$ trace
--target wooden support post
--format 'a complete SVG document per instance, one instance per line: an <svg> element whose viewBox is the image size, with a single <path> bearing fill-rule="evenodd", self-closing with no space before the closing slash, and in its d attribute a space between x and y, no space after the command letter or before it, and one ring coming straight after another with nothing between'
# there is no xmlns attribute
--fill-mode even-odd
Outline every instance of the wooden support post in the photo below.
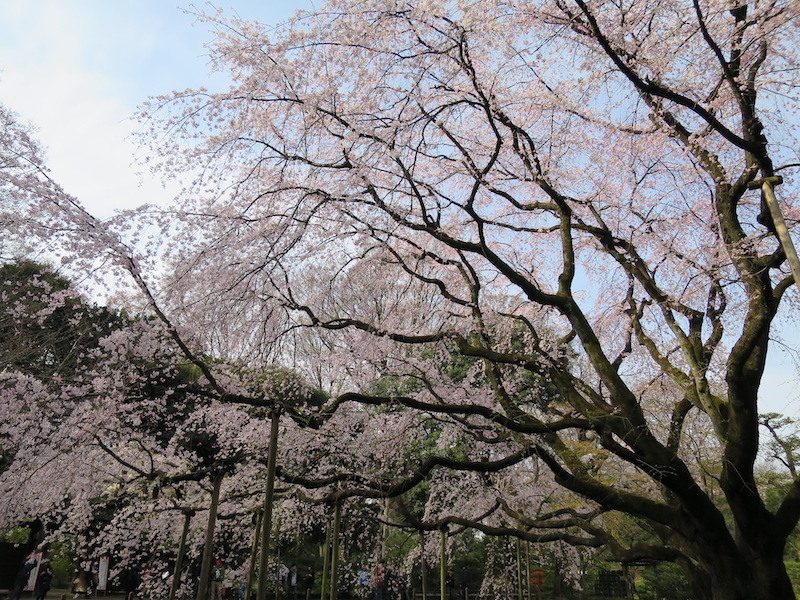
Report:
<svg viewBox="0 0 800 600"><path fill-rule="evenodd" d="M175 600L176 593L180 583L180 576L182 569L183 561L185 553L186 541L191 519L194 514L193 510L184 510L184 523L178 548L172 581L168 597L168 600Z"/></svg>
<svg viewBox="0 0 800 600"><path fill-rule="evenodd" d="M261 531L263 516L262 510L259 510L256 515L255 530L251 547L251 551L247 576L244 600L251 600L253 586L255 579L255 569L258 556L259 542L261 535Z"/></svg>
<svg viewBox="0 0 800 600"><path fill-rule="evenodd" d="M526 568L527 594L528 599L531 600L531 580L530 573L531 575L530 562L530 542L526 540Z"/></svg>
<svg viewBox="0 0 800 600"><path fill-rule="evenodd" d="M332 537L331 576L331 587L330 600L336 600L338 593L338 576L339 542L341 515L341 506L340 502L336 502L334 516L334 524Z"/></svg>
<svg viewBox="0 0 800 600"><path fill-rule="evenodd" d="M276 407L271 414L270 442L268 454L266 489L265 491L262 524L259 564L257 600L266 600L269 571L269 551L274 495L274 486L278 440L279 418L279 412Z"/></svg>
<svg viewBox="0 0 800 600"><path fill-rule="evenodd" d="M212 487L211 500L203 554L202 558L200 578L197 593L197 600L206 600L208 596L211 569L213 557L213 541L216 517L221 485L225 473L220 472L214 476Z"/></svg>
<svg viewBox="0 0 800 600"><path fill-rule="evenodd" d="M445 600L446 596L446 542L447 530L446 526L443 526L440 531L440 599Z"/></svg>
<svg viewBox="0 0 800 600"><path fill-rule="evenodd" d="M331 545L332 527L331 517L329 514L326 518L326 535L323 550L323 568L321 584L320 597L322 599L326 598L326 594L327 588L330 563L330 556L331 554L330 549Z"/></svg>
<svg viewBox="0 0 800 600"><path fill-rule="evenodd" d="M781 176L773 176L750 182L748 188L755 189L760 188L766 204L770 212L775 228L777 234L793 275L796 286L800 287L800 260L798 256L784 219L780 206L774 194L774 187L784 182Z"/></svg>
<svg viewBox="0 0 800 600"><path fill-rule="evenodd" d="M420 531L420 538L421 578L422 596L422 600L427 600L427 572L425 554L425 536L424 531Z"/></svg>
<svg viewBox="0 0 800 600"><path fill-rule="evenodd" d="M516 562L518 582L517 588L518 600L523 600L523 579L522 562L521 543L521 539L517 537L516 550Z"/></svg>

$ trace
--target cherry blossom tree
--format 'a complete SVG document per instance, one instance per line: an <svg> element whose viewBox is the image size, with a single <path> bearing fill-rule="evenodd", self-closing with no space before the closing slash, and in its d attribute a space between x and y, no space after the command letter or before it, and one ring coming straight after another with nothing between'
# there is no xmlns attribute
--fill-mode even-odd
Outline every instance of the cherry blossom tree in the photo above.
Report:
<svg viewBox="0 0 800 600"><path fill-rule="evenodd" d="M67 281L42 265L26 261L0 266L0 296L7 309L0 322L0 413L4 416L0 434L2 501L0 527L5 528L36 517L47 523L50 541L68 533L78 537L78 555L88 559L104 554L113 556L116 569L161 562L160 574L176 550L176 540L186 515L195 516L184 535L189 535L188 549L198 563L203 546L227 555L233 568L250 551L251 517L263 501L264 458L266 454L268 411L243 403L222 403L197 368L189 363L159 320L151 318L132 319L88 303ZM215 373L226 380L227 389L236 389L266 404L277 398L286 405L301 406L311 391L293 374L279 369L255 370L216 361ZM206 533L212 498L219 499L220 527L216 527L216 547ZM149 592L164 595L171 579L157 577L145 582ZM216 485L221 494L211 494Z"/></svg>
<svg viewBox="0 0 800 600"><path fill-rule="evenodd" d="M624 2L576 0L453 3L337 0L276 30L211 14L220 27L213 55L216 67L229 71L234 84L225 92L190 90L154 100L142 113L153 125L154 167L201 174L179 204L147 224L162 225L170 271L157 296L177 326L203 323L207 340L221 323L227 348L256 352L320 335L306 347L324 348L324 356L295 356L298 365L327 362L327 377L344 391L328 411L350 402L401 405L459 425L453 429L507 446L471 466L522 455L542 461L557 483L603 510L631 516L649 536L614 549L623 557L677 561L692 579L698 599L794 598L783 564L784 545L800 516L800 484L795 480L776 510L767 510L753 471L759 449L758 392L779 308L793 301L792 278L773 214L752 187L776 188L790 228L797 221L792 174L797 166L797 5L780 1L717 0ZM459 381L421 376L431 353L471 356L479 367ZM712 430L719 464L710 486L702 484L689 426ZM371 394L376 370L416 377L421 385L392 394Z"/></svg>
<svg viewBox="0 0 800 600"><path fill-rule="evenodd" d="M441 447L414 462L396 439L413 445L413 430L388 411L361 456L308 486L348 483L339 496L381 497L401 494L439 468L480 472L508 469L535 458L562 487L605 513L626 515L646 534L624 544L590 518L573 525L599 538L622 559L674 560L687 569L699 598L793 598L782 560L786 539L798 523L800 488L795 476L775 508L766 508L753 468L759 449L758 391L780 307L793 302L786 246L767 201L776 184L790 228L796 221L791 174L798 164L792 118L797 108L797 7L785 2L614 3L559 0L519 6L507 2L451 4L340 0L275 30L212 14L220 26L214 61L231 72L234 84L228 92L189 91L155 100L143 113L154 120L157 167L201 174L174 210L142 212L139 224L121 217L101 225L49 180L27 131L4 119L2 188L14 209L3 214L4 228L63 240L62 255L87 271L106 259L128 271L184 356L196 365L219 400L259 404L231 374L198 358L201 352L262 363L275 356L290 359L342 393L315 416L294 415L305 425L350 428L358 419L344 417L348 403L400 407L447 423ZM137 257L123 237L140 224L147 235L161 225L163 234L151 257ZM374 383L388 372L416 384L375 392ZM443 371L453 355L468 359L459 378ZM462 435L477 441L466 457L451 454ZM159 282L158 260L168 260L168 276ZM713 433L713 446L696 443L703 431Z"/></svg>
<svg viewBox="0 0 800 600"><path fill-rule="evenodd" d="M37 516L48 522L52 535L78 534L82 556L112 553L119 567L138 568L139 562L172 555L185 515L194 515L188 533L190 550L199 560L199 548L210 543L208 533L203 540L213 482L222 478L219 507L224 525L215 532L226 552L237 558L249 551L253 515L263 501L263 483L270 410L277 407L296 418L323 402L319 395L287 369L220 360L221 346L173 326L151 295L134 252L123 240L115 220L99 222L50 178L40 150L29 129L19 124L16 116L2 109L3 165L0 182L7 202L1 215L5 239L15 238L12 255L43 251L50 261L60 261L63 273L79 276L94 294L126 272L140 291L135 319L89 304L66 279L49 268L24 260L0 266L0 293L7 310L0 321L0 393L3 500L0 528ZM165 596L167 580L148 580L148 593ZM218 328L209 334L223 335Z"/></svg>

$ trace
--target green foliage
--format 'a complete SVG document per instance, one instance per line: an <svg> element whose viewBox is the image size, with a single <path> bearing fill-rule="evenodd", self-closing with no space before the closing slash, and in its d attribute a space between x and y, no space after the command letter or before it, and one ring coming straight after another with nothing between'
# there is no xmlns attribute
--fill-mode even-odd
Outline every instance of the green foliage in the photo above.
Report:
<svg viewBox="0 0 800 600"><path fill-rule="evenodd" d="M467 568L467 585L470 590L476 591L480 588L487 562L487 543L488 537L476 535L472 530L467 530L459 536L450 562L455 574L457 585L461 583L462 569Z"/></svg>
<svg viewBox="0 0 800 600"><path fill-rule="evenodd" d="M772 459L784 465L792 476L797 476L797 460L800 456L800 424L793 419L777 413L767 413L759 415L761 426L768 431L766 449L767 455Z"/></svg>
<svg viewBox="0 0 800 600"><path fill-rule="evenodd" d="M793 478L787 473L778 472L772 469L766 469L761 471L757 474L759 489L764 499L765 504L770 511L775 512L779 507L781 502L790 489L794 482ZM796 527L787 539L784 557L788 561L795 561L800 559L800 531Z"/></svg>
<svg viewBox="0 0 800 600"><path fill-rule="evenodd" d="M69 282L48 267L31 261L20 261L0 266L0 300L6 308L0 318L0 368L7 367L42 378L54 375L65 377L75 373L84 361L86 350L96 347L98 340L116 327L121 319L119 315L102 307L89 305L73 292Z"/></svg>
<svg viewBox="0 0 800 600"><path fill-rule="evenodd" d="M662 563L645 569L642 581L637 583L637 589L642 600L693 600L691 588L681 567L672 563Z"/></svg>
<svg viewBox="0 0 800 600"><path fill-rule="evenodd" d="M30 531L27 527L12 527L2 535L2 541L17 544L24 544L28 542Z"/></svg>
<svg viewBox="0 0 800 600"><path fill-rule="evenodd" d="M123 320L117 313L88 304L72 288L71 283L49 267L27 260L0 265L0 305L4 307L0 314L0 372L7 370L34 377L46 388L57 388L78 377L87 366L91 352L98 346L99 340L118 327ZM5 444L6 436L0 436L0 472L5 471L14 459L18 448Z"/></svg>
<svg viewBox="0 0 800 600"><path fill-rule="evenodd" d="M796 595L800 595L800 561L786 561L785 563L787 570L788 575L791 581Z"/></svg>
<svg viewBox="0 0 800 600"><path fill-rule="evenodd" d="M68 588L71 586L75 570L76 556L74 548L74 540L71 538L54 541L50 546L49 557L50 557L53 570L53 579L52 586L55 588Z"/></svg>

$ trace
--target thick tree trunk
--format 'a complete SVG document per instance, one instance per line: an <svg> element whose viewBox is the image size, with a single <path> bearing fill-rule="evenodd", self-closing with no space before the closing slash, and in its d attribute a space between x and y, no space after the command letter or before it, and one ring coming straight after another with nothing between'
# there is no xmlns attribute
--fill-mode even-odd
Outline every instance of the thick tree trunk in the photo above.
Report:
<svg viewBox="0 0 800 600"><path fill-rule="evenodd" d="M695 581L703 590L703 596L712 600L797 600L782 558L782 553L769 553L772 555L748 562L740 560L734 561L727 561L719 557L711 564L710 577L703 582Z"/></svg>

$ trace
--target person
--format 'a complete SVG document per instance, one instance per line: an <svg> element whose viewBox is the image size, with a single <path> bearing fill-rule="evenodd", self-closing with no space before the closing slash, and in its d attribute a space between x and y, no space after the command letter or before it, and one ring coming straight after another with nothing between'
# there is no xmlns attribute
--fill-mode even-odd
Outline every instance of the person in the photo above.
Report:
<svg viewBox="0 0 800 600"><path fill-rule="evenodd" d="M96 588L99 581L99 566L95 563L86 562L84 566L86 582L86 597L92 596L96 592Z"/></svg>
<svg viewBox="0 0 800 600"><path fill-rule="evenodd" d="M139 586L148 583L152 578L152 572L149 562L143 562L141 568L139 575Z"/></svg>
<svg viewBox="0 0 800 600"><path fill-rule="evenodd" d="M367 598L369 595L369 588L371 580L371 576L365 565L359 571L357 575L358 593L358 598Z"/></svg>
<svg viewBox="0 0 800 600"><path fill-rule="evenodd" d="M89 583L91 587L92 593L96 593L99 585L99 578L100 566L98 561L94 561L90 564L89 573L90 571L89 579Z"/></svg>
<svg viewBox="0 0 800 600"><path fill-rule="evenodd" d="M375 600L383 600L383 594L385 582L385 567L383 561L379 561L376 567L374 581L376 592L375 596Z"/></svg>
<svg viewBox="0 0 800 600"><path fill-rule="evenodd" d="M221 588L224 577L223 561L221 559L217 559L212 574L211 591L210 600L222 600Z"/></svg>
<svg viewBox="0 0 800 600"><path fill-rule="evenodd" d="M290 567L287 582L289 591L291 595L292 600L297 600L298 576L298 570L297 565L293 563Z"/></svg>
<svg viewBox="0 0 800 600"><path fill-rule="evenodd" d="M314 583L315 574L312 566L308 566L305 574L304 575L303 582L305 594L306 599L310 598L310 596Z"/></svg>
<svg viewBox="0 0 800 600"><path fill-rule="evenodd" d="M35 589L35 600L45 600L47 593L51 587L53 577L53 573L50 561L49 559L43 559Z"/></svg>
<svg viewBox="0 0 800 600"><path fill-rule="evenodd" d="M461 571L460 580L462 599L467 600L468 592L468 581L469 577L468 568L465 566L463 566Z"/></svg>
<svg viewBox="0 0 800 600"><path fill-rule="evenodd" d="M454 573L452 569L447 569L445 579L445 586L446 598L449 600L455 597L455 580Z"/></svg>
<svg viewBox="0 0 800 600"><path fill-rule="evenodd" d="M14 581L14 586L9 597L10 600L19 600L29 579L31 571L36 567L37 561L34 553L30 553L26 557L20 564L20 567Z"/></svg>
<svg viewBox="0 0 800 600"><path fill-rule="evenodd" d="M288 586L288 580L289 570L285 563L281 563L279 567L279 578L281 591L281 595L284 596L287 594Z"/></svg>

